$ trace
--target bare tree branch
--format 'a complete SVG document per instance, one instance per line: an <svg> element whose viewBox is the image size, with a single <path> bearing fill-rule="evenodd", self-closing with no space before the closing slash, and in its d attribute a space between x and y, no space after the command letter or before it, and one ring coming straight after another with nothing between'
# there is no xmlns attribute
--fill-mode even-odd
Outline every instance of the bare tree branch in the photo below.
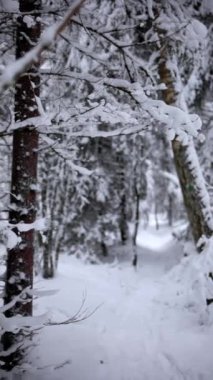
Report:
<svg viewBox="0 0 213 380"><path fill-rule="evenodd" d="M16 81L22 74L30 68L33 63L38 62L40 58L43 51L49 49L52 44L56 39L59 34L65 29L68 23L76 13L78 13L82 5L85 0L76 0L73 5L67 12L61 22L57 23L50 27L46 29L46 30L42 35L38 44L23 57L17 60L8 66L4 71L0 77L0 93L4 91L8 87L10 86L12 82Z"/></svg>

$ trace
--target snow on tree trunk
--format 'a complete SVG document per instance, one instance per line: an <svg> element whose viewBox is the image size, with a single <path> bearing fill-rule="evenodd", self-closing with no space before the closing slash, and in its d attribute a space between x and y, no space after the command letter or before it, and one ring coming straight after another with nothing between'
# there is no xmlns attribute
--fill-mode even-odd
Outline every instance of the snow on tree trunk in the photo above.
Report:
<svg viewBox="0 0 213 380"><path fill-rule="evenodd" d="M9 215L9 222L12 224L25 223L31 223L35 221L36 213L36 197L37 163L38 133L33 125L29 124L28 126L14 131L13 138L12 170L10 210ZM8 250L6 274L5 295L4 302L6 304L10 302L26 288L32 288L33 284L33 265L34 243L34 229L24 232L19 232L17 226L13 230L18 237L19 243L12 249ZM22 75L17 82L15 88L15 104L14 109L16 122L25 120L29 118L39 116L39 112L36 98L39 94L39 77L37 73L37 69L38 63L32 67L28 73ZM20 0L19 3L20 12L38 12L33 16L24 16L20 15L17 20L16 45L16 59L21 57L32 48L37 41L40 35L40 23L36 21L36 16L38 19L41 6L41 1ZM18 314L25 316L32 315L32 299L25 294L25 302L16 302L14 306L5 313L8 318ZM5 368L9 370L19 361L22 355L19 349L5 358L6 360ZM3 337L3 342L5 351L21 338L11 333L5 333Z"/></svg>
<svg viewBox="0 0 213 380"><path fill-rule="evenodd" d="M183 195L184 202L190 225L191 231L196 244L203 234L208 237L212 235L213 225L209 198L197 156L192 138L189 136L188 143L184 145L175 138L172 142L172 146L175 164ZM161 57L159 67L159 73L161 81L166 84L167 88L162 91L163 99L168 105L174 105L177 101L177 95L175 91L174 83L170 69L167 66L167 51L165 47L161 51Z"/></svg>
<svg viewBox="0 0 213 380"><path fill-rule="evenodd" d="M183 194L184 201L188 216L193 237L196 243L199 239L203 235L210 237L212 233L212 228L210 214L210 210L207 209L206 202L205 198L202 198L202 194L207 191L202 186L202 182L199 182L199 176L202 175L201 172L200 167L197 166L198 162L194 145L192 141L189 142L189 145L183 146L179 141L175 140L172 143L174 155L175 164L180 182ZM190 162L190 155L192 160ZM195 153L191 155L191 152ZM201 180L203 182L203 176Z"/></svg>

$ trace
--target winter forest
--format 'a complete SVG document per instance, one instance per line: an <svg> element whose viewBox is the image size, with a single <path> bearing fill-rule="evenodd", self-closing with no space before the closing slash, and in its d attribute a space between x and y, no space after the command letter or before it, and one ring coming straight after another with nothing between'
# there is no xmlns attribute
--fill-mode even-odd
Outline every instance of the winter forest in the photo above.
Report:
<svg viewBox="0 0 213 380"><path fill-rule="evenodd" d="M69 380L212 380L213 376L213 156L213 38L213 0L0 0L0 258L0 379Z"/></svg>

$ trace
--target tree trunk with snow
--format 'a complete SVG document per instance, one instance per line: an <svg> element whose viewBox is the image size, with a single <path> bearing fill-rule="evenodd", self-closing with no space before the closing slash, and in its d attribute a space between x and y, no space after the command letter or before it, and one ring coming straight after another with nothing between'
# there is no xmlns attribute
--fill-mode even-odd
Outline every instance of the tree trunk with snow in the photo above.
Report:
<svg viewBox="0 0 213 380"><path fill-rule="evenodd" d="M29 122L27 126L14 131L13 138L12 172L9 223L16 225L20 223L34 223L36 215L36 195L37 165L38 133L33 125ZM33 286L33 265L34 243L34 229L24 232L20 232L17 225L13 230L17 237L17 242L16 246L8 251L6 274L5 295L4 301L6 305L22 292ZM36 97L39 97L39 87L38 64L34 64L28 73L22 75L16 83L15 92L15 121L20 122L30 118L39 116L38 106ZM37 41L40 35L40 24L37 20L40 15L41 1L25 0L19 0L20 13L34 12L34 16L24 16L20 15L17 20L16 45L16 59L21 57L32 48ZM5 313L8 318L19 314L26 316L32 315L32 299L26 292L23 297L17 302ZM5 368L9 370L20 360L21 356L20 350L19 350L5 358ZM3 338L4 350L10 349L13 343L21 338L11 333L5 333Z"/></svg>
<svg viewBox="0 0 213 380"><path fill-rule="evenodd" d="M194 161L194 155L196 153L194 145L192 141L186 146L183 146L178 140L173 140L172 144L174 155L174 159L177 172L181 186L185 205L193 237L196 243L197 243L201 236L204 235L208 237L212 236L211 220L210 213L211 211L206 209L206 200L202 197L203 191L207 192L207 190L201 188L202 184L199 180L199 176L197 176L197 171L200 176L201 174L201 168L197 166L198 160ZM191 154L192 150L194 153L193 155ZM203 176L201 180L203 182Z"/></svg>
<svg viewBox="0 0 213 380"><path fill-rule="evenodd" d="M172 142L172 146L175 164L183 195L184 202L190 225L191 231L196 244L203 234L208 237L212 235L212 220L211 211L209 205L209 199L201 170L194 145L193 141L190 137L188 142L185 146L175 138ZM161 82L166 84L166 89L162 91L163 99L168 105L175 105L177 100L177 95L175 91L174 81L170 70L167 66L167 52L165 46L161 51L161 57L159 67L159 73Z"/></svg>

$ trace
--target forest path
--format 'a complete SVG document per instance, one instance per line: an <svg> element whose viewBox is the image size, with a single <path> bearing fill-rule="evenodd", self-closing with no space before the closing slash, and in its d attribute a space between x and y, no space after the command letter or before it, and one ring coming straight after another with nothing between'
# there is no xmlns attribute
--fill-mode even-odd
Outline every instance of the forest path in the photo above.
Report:
<svg viewBox="0 0 213 380"><path fill-rule="evenodd" d="M197 324L197 319L191 311L182 308L177 304L173 300L175 290L171 281L166 274L175 264L179 262L182 255L181 249L173 239L171 232L166 226L162 226L158 231L152 226L145 230L141 228L138 239L138 252L139 258L137 272L131 265L132 251L124 262L115 264L93 265L84 264L72 257L62 257L60 263L58 274L56 278L48 281L38 280L36 286L43 290L54 289L60 289L55 295L39 299L36 303L37 308L36 315L50 310L53 320L63 320L75 314L81 304L84 297L86 297L84 308L86 316L98 306L96 312L85 320L75 324L44 328L36 338L38 345L31 354L35 366L41 368L35 374L31 373L30 378L34 380L165 380L212 380L213 366L211 355L213 348L213 343L209 344L209 339L207 330ZM209 351L205 352L207 346Z"/></svg>

